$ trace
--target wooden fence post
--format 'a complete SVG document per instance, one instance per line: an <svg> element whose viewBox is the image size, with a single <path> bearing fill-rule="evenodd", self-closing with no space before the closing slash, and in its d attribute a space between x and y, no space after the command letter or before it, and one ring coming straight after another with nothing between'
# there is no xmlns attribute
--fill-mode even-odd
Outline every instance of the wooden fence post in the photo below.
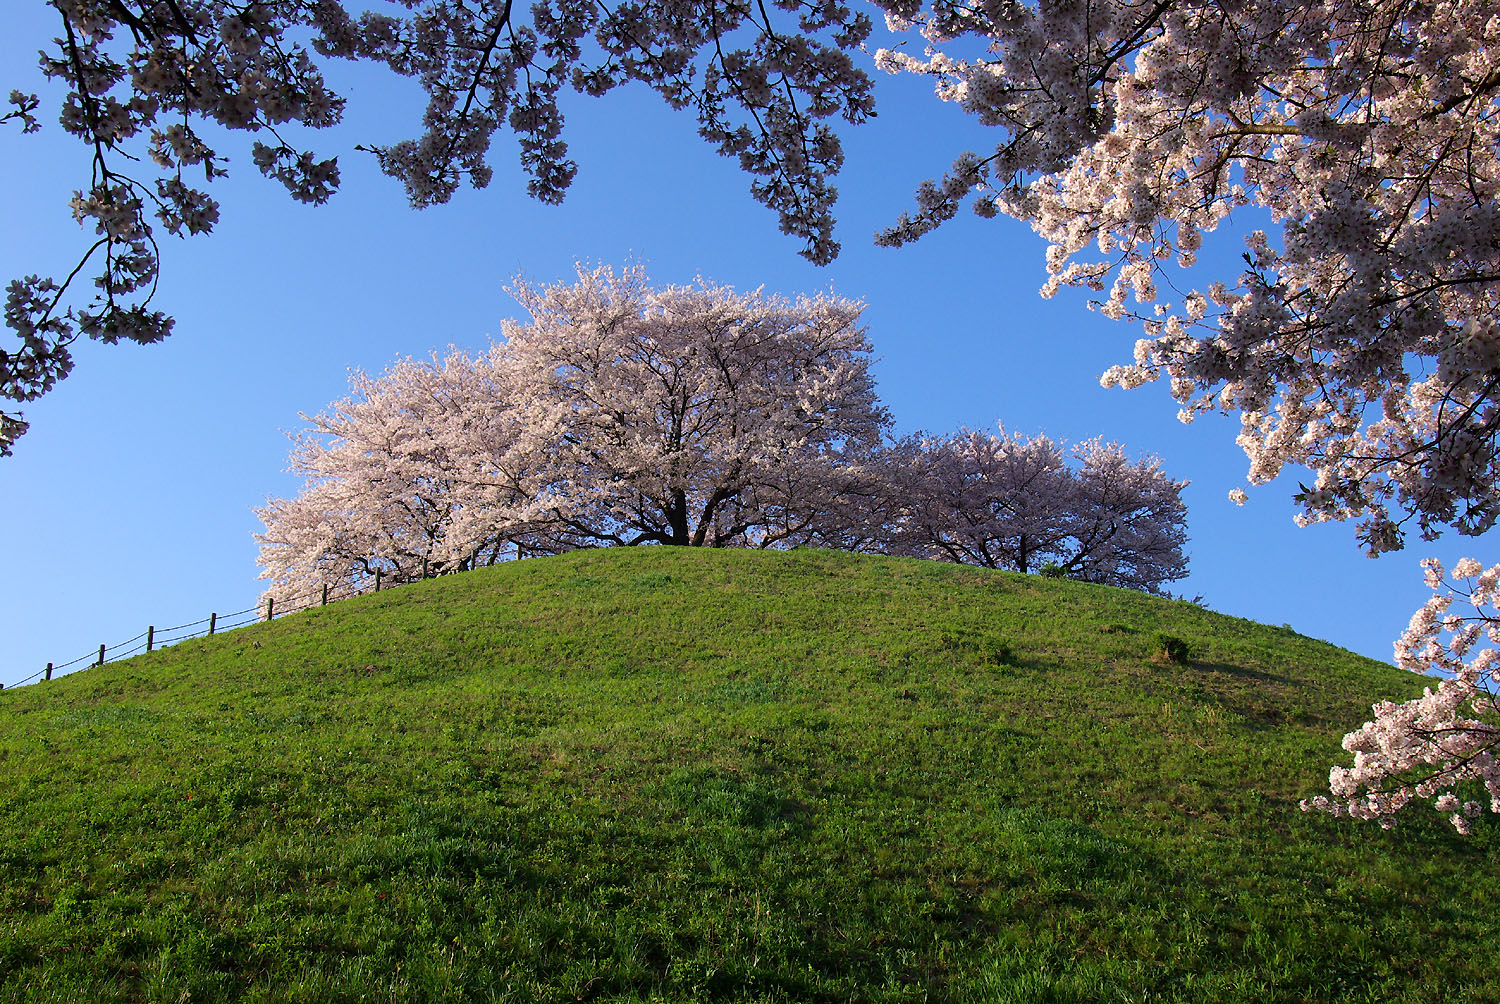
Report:
<svg viewBox="0 0 1500 1004"><path fill-rule="evenodd" d="M105 655L106 645L102 643L100 644L97 666L103 666L105 661Z"/></svg>
<svg viewBox="0 0 1500 1004"><path fill-rule="evenodd" d="M149 653L153 651L154 637L154 625L148 625L148 630L146 634L146 651Z"/></svg>
<svg viewBox="0 0 1500 1004"><path fill-rule="evenodd" d="M209 621L208 635L211 636L215 634L217 616L216 612L212 612Z"/></svg>
<svg viewBox="0 0 1500 1004"><path fill-rule="evenodd" d="M274 615L274 597L268 597L266 615L266 621L268 622L272 620Z"/></svg>
<svg viewBox="0 0 1500 1004"><path fill-rule="evenodd" d="M51 681L53 670L53 663L49 662L46 667L44 680Z"/></svg>
<svg viewBox="0 0 1500 1004"><path fill-rule="evenodd" d="M322 587L322 596L321 605L326 606L328 602L329 585L325 582Z"/></svg>

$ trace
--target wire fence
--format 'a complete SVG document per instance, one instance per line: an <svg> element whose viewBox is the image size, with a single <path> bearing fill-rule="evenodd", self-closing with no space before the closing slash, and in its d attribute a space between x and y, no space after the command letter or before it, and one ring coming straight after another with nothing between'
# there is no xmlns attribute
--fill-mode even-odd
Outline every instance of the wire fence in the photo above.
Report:
<svg viewBox="0 0 1500 1004"><path fill-rule="evenodd" d="M0 688L9 689L32 683L50 681L54 676L86 663L83 668L94 668L173 645L181 641L212 636L255 623L268 621L352 597L420 580L416 578L393 577L383 570L377 570L362 577L335 584L325 584L307 593L281 598L270 597L250 607L223 614L214 612L198 620L163 628L152 625L138 635L112 645L103 643L96 648L67 662L53 663L25 678Z"/></svg>

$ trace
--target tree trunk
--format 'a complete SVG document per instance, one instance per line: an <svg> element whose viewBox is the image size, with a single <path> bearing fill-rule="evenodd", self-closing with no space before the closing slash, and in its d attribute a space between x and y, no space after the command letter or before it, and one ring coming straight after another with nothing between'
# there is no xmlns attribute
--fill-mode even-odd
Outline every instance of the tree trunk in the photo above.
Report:
<svg viewBox="0 0 1500 1004"><path fill-rule="evenodd" d="M667 514L671 531L669 545L687 546L691 544L687 508L687 500L684 492L680 490L674 490Z"/></svg>

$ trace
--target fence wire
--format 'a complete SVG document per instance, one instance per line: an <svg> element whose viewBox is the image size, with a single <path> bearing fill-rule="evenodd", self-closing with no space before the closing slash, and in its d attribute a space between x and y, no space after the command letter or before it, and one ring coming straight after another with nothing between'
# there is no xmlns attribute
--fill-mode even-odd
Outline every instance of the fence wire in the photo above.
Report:
<svg viewBox="0 0 1500 1004"><path fill-rule="evenodd" d="M240 610L209 616L162 629L151 628L121 642L97 647L67 662L52 664L24 678L5 685L6 690L52 677L86 662L85 668L94 668L136 656L149 650L154 651L189 640L208 637L270 619L275 619L365 594L422 580L397 578L380 573L379 589L370 589L377 581L377 574L372 573L353 581L315 590L274 601L270 606L264 601Z"/></svg>

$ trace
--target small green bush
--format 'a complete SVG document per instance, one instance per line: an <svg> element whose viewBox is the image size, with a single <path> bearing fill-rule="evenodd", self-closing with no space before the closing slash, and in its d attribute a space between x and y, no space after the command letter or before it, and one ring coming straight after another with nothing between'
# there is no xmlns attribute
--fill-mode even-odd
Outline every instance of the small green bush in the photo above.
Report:
<svg viewBox="0 0 1500 1004"><path fill-rule="evenodd" d="M1180 638L1164 632L1158 632L1155 636L1156 652L1156 658L1161 661L1177 665L1185 665L1189 662L1190 652L1188 644Z"/></svg>
<svg viewBox="0 0 1500 1004"><path fill-rule="evenodd" d="M1042 577L1054 579L1060 579L1064 577L1064 569L1057 563L1050 562L1041 566L1039 573Z"/></svg>
<svg viewBox="0 0 1500 1004"><path fill-rule="evenodd" d="M944 651L965 653L971 661L997 665L1016 666L1016 657L1007 639L986 637L975 632L960 629L954 632L946 632L939 636L939 644Z"/></svg>

